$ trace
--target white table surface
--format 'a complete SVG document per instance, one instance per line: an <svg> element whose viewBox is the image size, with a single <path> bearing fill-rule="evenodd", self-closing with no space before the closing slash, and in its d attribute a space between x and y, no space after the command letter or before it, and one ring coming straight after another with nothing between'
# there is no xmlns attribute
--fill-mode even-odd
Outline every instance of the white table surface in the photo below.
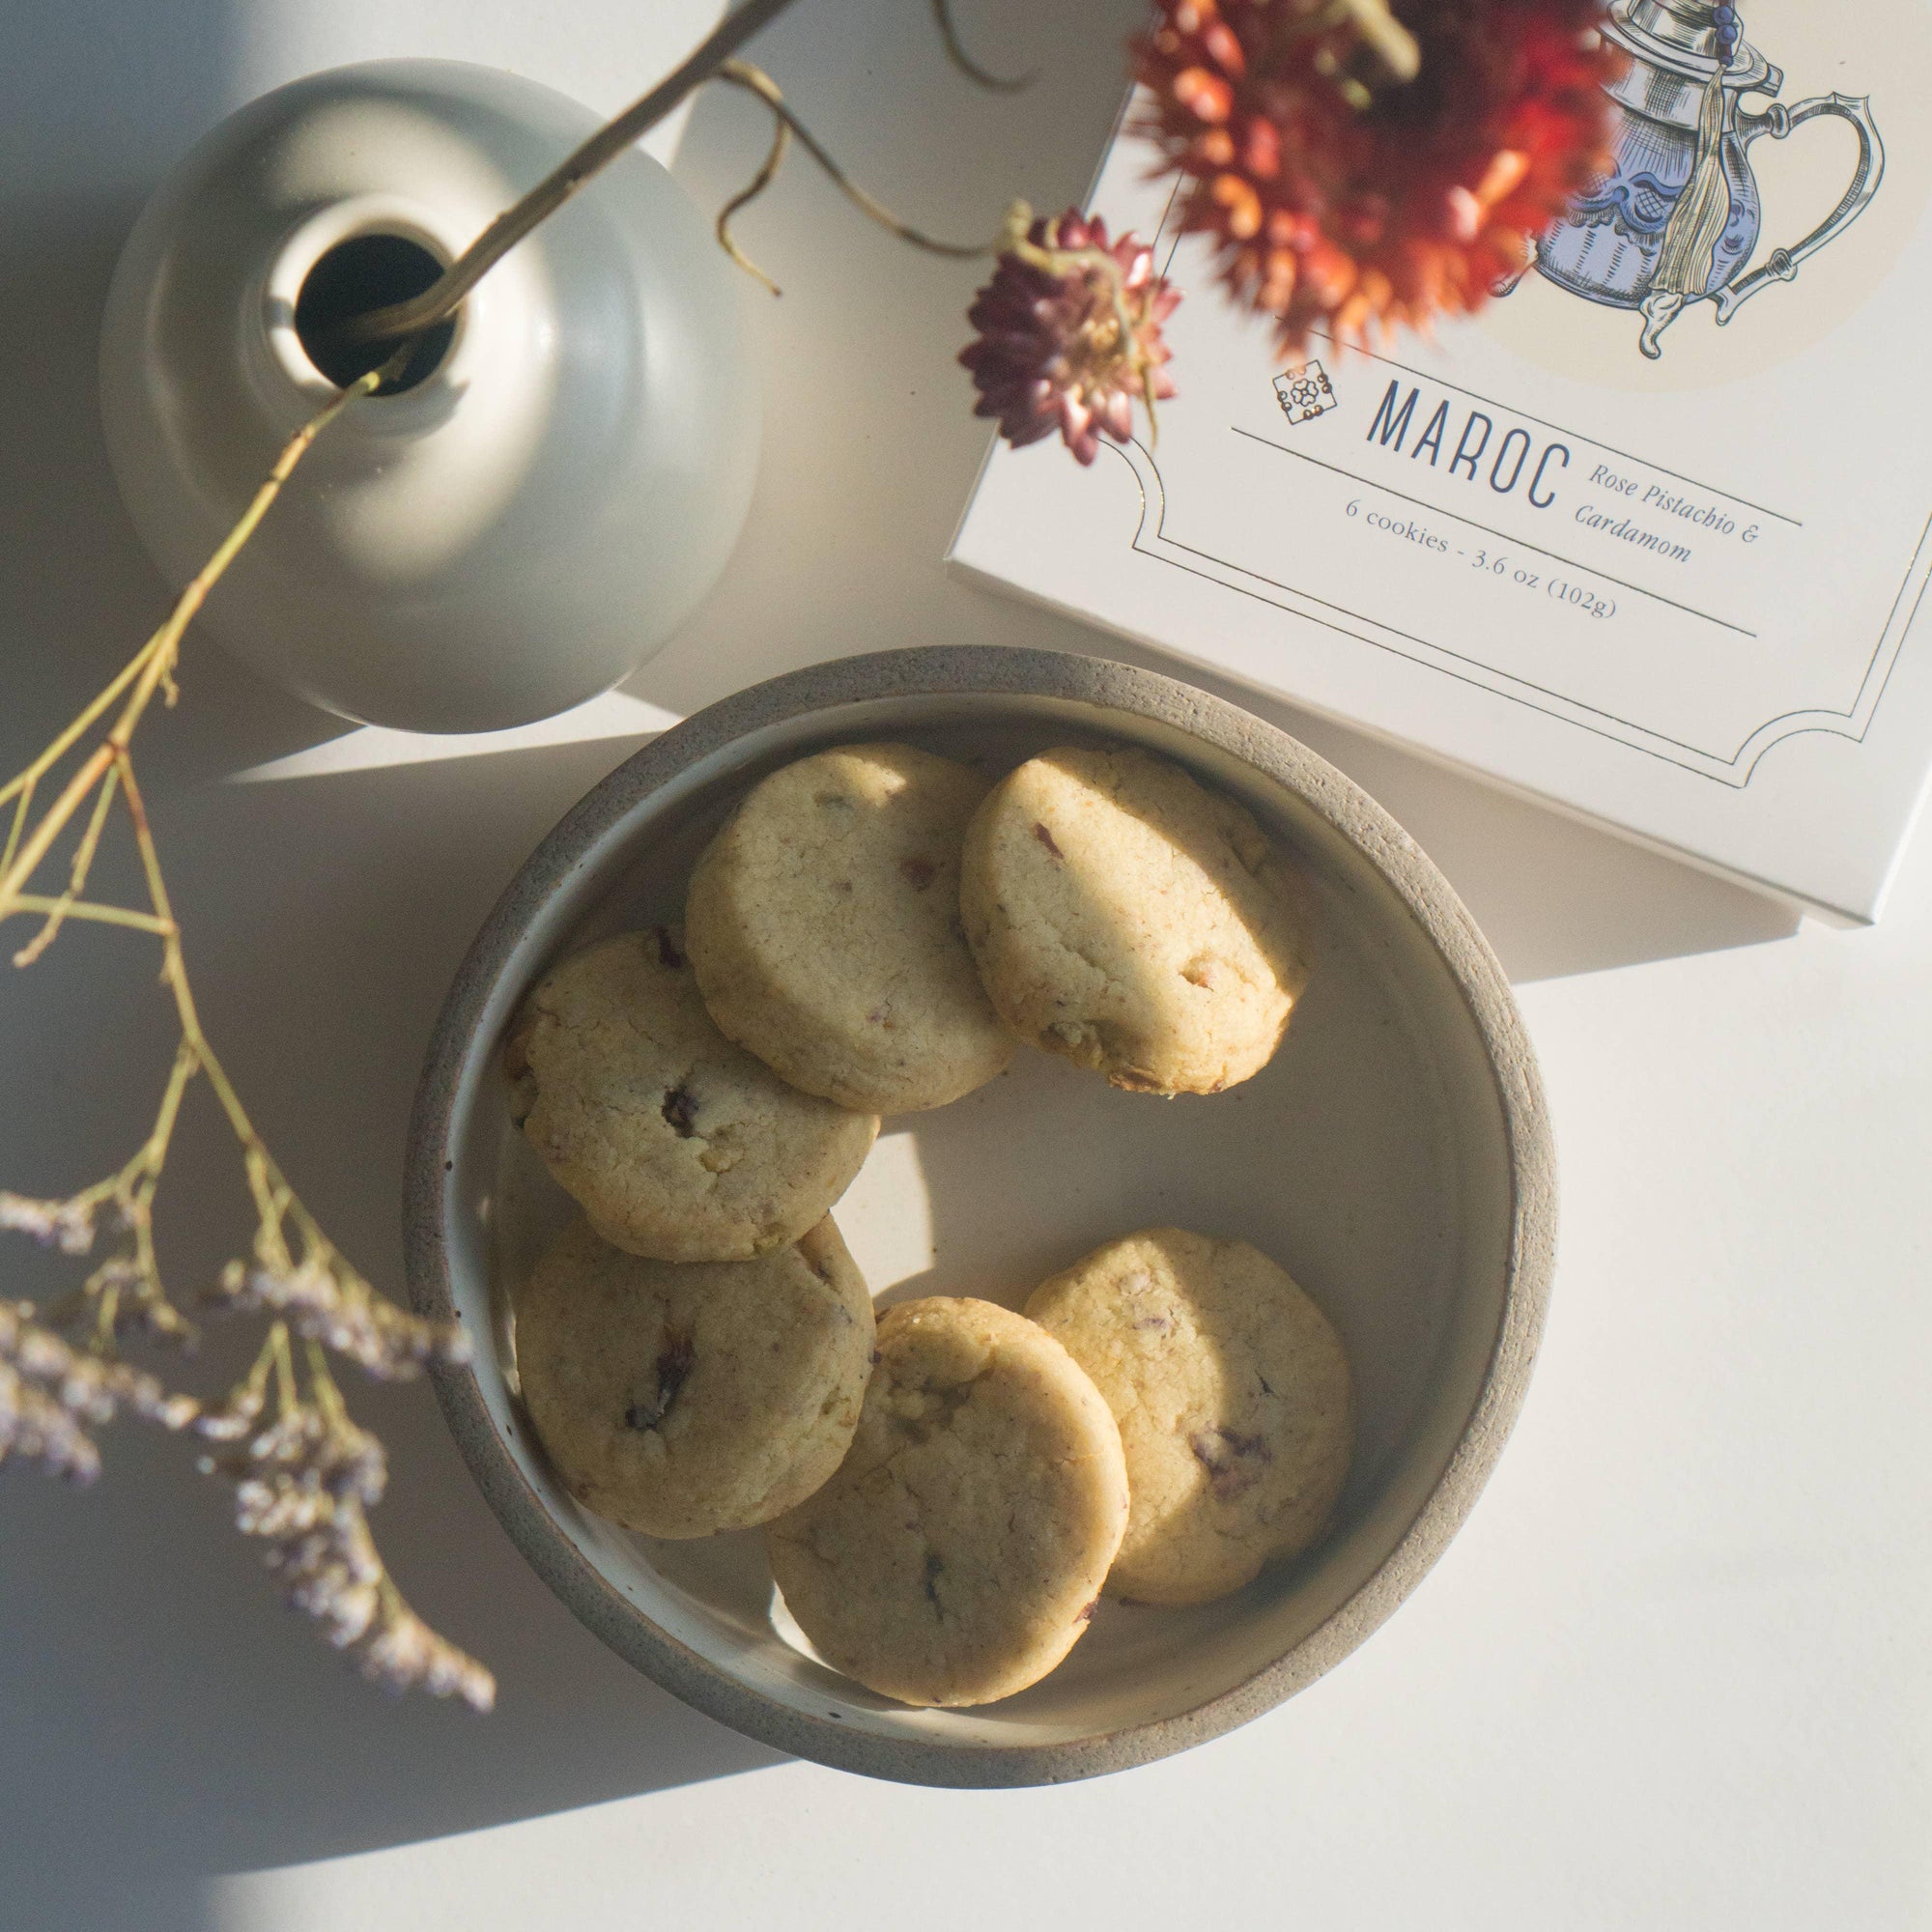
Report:
<svg viewBox="0 0 1932 1932"><path fill-rule="evenodd" d="M1545 1065L1564 1164L1562 1260L1548 1338L1523 1420L1474 1517L1434 1575L1371 1644L1283 1710L1176 1761L1069 1789L977 1795L891 1788L779 1758L682 1708L601 1649L529 1574L479 1501L423 1389L355 1394L392 1448L393 1489L377 1520L407 1592L501 1673L496 1717L371 1694L287 1617L179 1448L115 1435L102 1483L74 1495L20 1471L0 1479L0 1924L11 1932L589 1927L1155 1926L1907 1928L1932 1923L1932 1299L1926 1292L1932 1076L1932 838L1914 849L1882 929L1839 933L1281 707L1264 706L1378 793L1449 871L1511 969ZM211 1027L298 1183L372 1273L398 1279L397 1177L416 1063L449 974L494 896L538 836L646 727L774 670L906 641L1001 640L1126 655L1122 645L949 581L937 563L983 446L954 354L975 270L913 256L858 221L799 163L742 229L787 294L762 310L769 426L756 507L727 582L631 691L530 748L431 747L359 735L192 651L182 711L152 727L145 758ZM92 408L92 333L107 269L140 195L184 142L237 101L303 69L376 53L433 51L511 65L613 108L700 25L704 0L447 0L311 7L293 0L11 0L0 19L0 751L11 770L146 632L162 601L107 484ZM803 0L759 51L856 172L938 231L981 233L1015 190L1045 208L1077 195L1111 117L1130 0L1051 10L980 0L964 15L986 58L1043 70L1031 96L981 97L944 68L916 0ZM143 1124L170 1040L145 960L121 936L77 933L33 974L0 981L0 1183L49 1190L116 1165ZM183 1148L169 1236L183 1291L229 1251L242 1213L212 1133ZM763 136L744 102L709 99L682 131L677 172L712 207L754 166ZM35 1259L8 1252L9 1281L38 1287Z"/></svg>

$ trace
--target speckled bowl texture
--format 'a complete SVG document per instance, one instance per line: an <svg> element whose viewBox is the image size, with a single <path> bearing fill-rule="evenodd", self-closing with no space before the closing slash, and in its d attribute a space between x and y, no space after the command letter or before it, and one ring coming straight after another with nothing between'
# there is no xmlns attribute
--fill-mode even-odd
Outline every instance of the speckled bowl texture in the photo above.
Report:
<svg viewBox="0 0 1932 1932"><path fill-rule="evenodd" d="M1523 1025L1497 961L1445 879L1377 804L1304 746L1233 704L1149 671L1080 656L934 646L851 658L780 677L718 702L643 747L591 792L531 856L490 918L455 980L430 1047L412 1131L405 1217L411 1293L421 1314L463 1321L476 1339L474 1363L437 1375L444 1413L483 1492L521 1550L578 1617L623 1657L694 1706L781 1749L863 1774L933 1785L1000 1786L1058 1782L1134 1766L1212 1738L1280 1704L1360 1645L1419 1582L1469 1512L1521 1406L1544 1317L1555 1244L1554 1169L1544 1098ZM1048 1055L1023 1049L1009 1072L946 1109L891 1120L835 1217L881 1303L920 1294L973 1293L1017 1308L1039 1282L1111 1236L1161 1222L1249 1239L1286 1266L1342 1331L1354 1373L1358 1413L1354 1462L1330 1532L1312 1550L1212 1605L1167 1610L1107 1602L1064 1665L1022 1694L970 1711L910 1710L869 1693L818 1660L774 1589L757 1532L671 1544L628 1533L582 1511L551 1471L517 1392L514 1295L569 1206L508 1122L498 1047L521 998L552 963L596 937L678 916L689 867L731 806L765 773L819 748L880 738L909 742L1001 772L1056 744L1140 744L1239 800L1296 861L1312 887L1315 972L1281 1050L1264 1073L1223 1094L1164 1100L1124 1093Z"/></svg>

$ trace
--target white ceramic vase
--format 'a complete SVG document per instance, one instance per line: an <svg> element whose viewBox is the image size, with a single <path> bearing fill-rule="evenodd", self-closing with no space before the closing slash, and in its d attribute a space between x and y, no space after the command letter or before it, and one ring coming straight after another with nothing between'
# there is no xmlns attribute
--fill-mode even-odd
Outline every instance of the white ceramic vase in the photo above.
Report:
<svg viewBox="0 0 1932 1932"><path fill-rule="evenodd" d="M756 468L759 411L738 280L698 212L661 165L633 150L503 260L469 297L444 341L425 343L404 390L356 402L330 429L210 601L204 621L236 655L306 698L363 722L428 731L493 730L551 715L609 688L651 656L718 579L742 526ZM329 317L412 294L597 125L591 111L536 83L462 63L387 60L316 74L260 98L211 132L179 165L139 216L112 281L101 341L101 407L110 460L134 526L170 582L185 582L219 543L288 437L316 412L345 375L327 330Z"/></svg>

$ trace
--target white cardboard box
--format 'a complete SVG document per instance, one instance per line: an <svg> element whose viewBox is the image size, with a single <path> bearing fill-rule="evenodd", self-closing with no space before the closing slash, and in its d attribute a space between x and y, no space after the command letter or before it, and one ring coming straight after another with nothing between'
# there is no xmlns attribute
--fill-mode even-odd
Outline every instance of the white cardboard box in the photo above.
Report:
<svg viewBox="0 0 1932 1932"><path fill-rule="evenodd" d="M1748 20L1791 70L1785 99L1867 84L1888 153L1871 201L1786 284L1773 278L1721 327L1709 300L1689 307L1646 358L1638 313L1584 298L1536 273L1478 317L1366 354L1322 345L1304 379L1280 367L1267 327L1221 299L1201 242L1173 235L1169 185L1150 182L1151 152L1123 133L1105 158L1091 204L1111 225L1156 237L1156 258L1186 295L1167 328L1180 391L1147 436L1081 469L1056 442L990 453L949 555L961 570L1399 742L1842 921L1875 921L1932 764L1932 657L1918 614L1932 562L1932 393L1926 371L1932 248L1925 222L1932 173L1932 14L1921 0L1880 0L1858 12L1759 0ZM1852 125L1828 108L1748 148L1765 212L1757 262L1829 216L1860 156Z"/></svg>

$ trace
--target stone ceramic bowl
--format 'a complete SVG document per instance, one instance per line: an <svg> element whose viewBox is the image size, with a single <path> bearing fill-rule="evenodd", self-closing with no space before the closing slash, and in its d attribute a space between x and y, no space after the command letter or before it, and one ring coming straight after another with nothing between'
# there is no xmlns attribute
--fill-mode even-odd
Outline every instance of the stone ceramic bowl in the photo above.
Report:
<svg viewBox="0 0 1932 1932"><path fill-rule="evenodd" d="M463 1321L476 1339L474 1366L440 1374L440 1398L483 1492L525 1555L584 1624L641 1670L704 1712L784 1750L866 1774L939 1785L1011 1785L1070 1779L1145 1762L1224 1732L1283 1701L1359 1645L1417 1583L1468 1513L1519 1410L1543 1320L1554 1241L1553 1170L1544 1100L1522 1022L1495 959L1445 879L1379 807L1308 749L1236 707L1167 678L1103 661L1012 650L927 648L848 659L778 678L724 699L653 741L594 789L534 853L493 914L459 973L433 1040L413 1122L406 1206L410 1283L422 1314ZM1315 1550L1218 1603L1185 1611L1103 1604L1087 1636L1048 1679L1009 1700L965 1712L910 1710L871 1694L817 1661L774 1592L758 1532L684 1543L620 1531L579 1508L549 1469L519 1399L511 1308L518 1286L568 1206L508 1123L497 1047L522 995L556 958L603 933L678 916L688 867L730 805L766 771L833 743L906 739L1001 771L1056 743L1100 740L1146 745L1242 801L1300 860L1317 886L1318 965L1282 1049L1264 1073L1223 1095L1166 1100L1123 1094L1054 1058L1023 1049L1010 1073L950 1108L890 1121L836 1217L880 1296L968 1293L1018 1306L1037 1282L1108 1237L1156 1222L1248 1238L1281 1262L1340 1326L1355 1370L1360 1419L1355 1463L1331 1533Z"/></svg>

